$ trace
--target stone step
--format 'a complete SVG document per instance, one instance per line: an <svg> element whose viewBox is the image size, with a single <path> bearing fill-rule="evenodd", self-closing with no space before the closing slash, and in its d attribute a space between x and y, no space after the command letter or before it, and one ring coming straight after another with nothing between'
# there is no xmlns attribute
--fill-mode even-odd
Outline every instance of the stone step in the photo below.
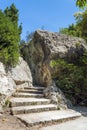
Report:
<svg viewBox="0 0 87 130"><path fill-rule="evenodd" d="M47 104L49 105L37 105L25 106L13 107L11 110L11 114L15 115L18 114L23 114L26 113L24 114L29 113L33 113L46 111L53 110L57 110L57 105L51 104Z"/></svg>
<svg viewBox="0 0 87 130"><path fill-rule="evenodd" d="M32 105L36 105L49 104L50 102L50 100L49 99L41 98L14 98L16 97L10 99L10 106L12 107L23 106Z"/></svg>
<svg viewBox="0 0 87 130"><path fill-rule="evenodd" d="M55 111L51 111L36 113L25 114L15 115L15 116L23 122L29 127L39 126L37 127L41 126L39 127L43 126L44 123L44 126L50 125L51 123L51 125L57 123L58 124L59 123L73 119L74 119L81 116L81 114L72 110L59 110L61 111L56 110Z"/></svg>
<svg viewBox="0 0 87 130"><path fill-rule="evenodd" d="M21 89L17 90L17 92L30 93L42 94L44 92L42 90L30 89Z"/></svg>
<svg viewBox="0 0 87 130"><path fill-rule="evenodd" d="M40 97L41 98L45 96L42 94L29 93L22 93L24 92L20 93L22 92L13 94L14 97L27 97L25 98L30 97L35 97L39 98Z"/></svg>
<svg viewBox="0 0 87 130"><path fill-rule="evenodd" d="M24 87L24 89L28 89L37 90L44 90L46 88L42 87Z"/></svg>

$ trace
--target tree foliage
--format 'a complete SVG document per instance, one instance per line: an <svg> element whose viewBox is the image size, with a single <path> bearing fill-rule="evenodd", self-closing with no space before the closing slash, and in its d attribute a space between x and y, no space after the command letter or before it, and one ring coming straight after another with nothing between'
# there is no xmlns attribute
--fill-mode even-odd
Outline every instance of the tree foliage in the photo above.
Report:
<svg viewBox="0 0 87 130"><path fill-rule="evenodd" d="M68 28L64 28L60 29L60 33L61 33L74 36L78 37L82 37L83 38L87 41L87 10L86 10L82 13L83 12L78 12L75 14L74 15L74 16L76 20L76 24L69 25L69 27Z"/></svg>
<svg viewBox="0 0 87 130"><path fill-rule="evenodd" d="M10 7L8 7L4 10L4 14L5 14L7 18L8 16L10 20L15 24L19 23L18 22L18 11L13 3Z"/></svg>
<svg viewBox="0 0 87 130"><path fill-rule="evenodd" d="M61 28L59 32L63 34L65 34L77 37L81 37L81 30L80 32L79 27L75 26L77 25L71 24L71 26L70 24L68 28Z"/></svg>
<svg viewBox="0 0 87 130"><path fill-rule="evenodd" d="M59 88L60 86L60 89L64 92L68 99L69 98L74 104L78 104L79 103L87 97L87 79L86 81L87 77L87 69L86 64L87 66L87 60L86 61L85 63L83 60L84 59L85 61L85 57L87 59L87 55L87 53L82 57L80 57L81 63L82 63L81 65L77 65L73 63L68 63L70 62L65 61L62 59L55 60L51 61L51 64L50 64L52 68L56 70L56 72L55 70L52 74L52 76L56 83Z"/></svg>
<svg viewBox="0 0 87 130"><path fill-rule="evenodd" d="M76 0L76 4L79 8L83 8L86 7L87 3L87 0Z"/></svg>
<svg viewBox="0 0 87 130"><path fill-rule="evenodd" d="M12 4L9 9L8 6L4 12L0 11L0 61L1 61L7 65L11 65L11 66L15 65L18 61L19 55L19 46L20 36L21 30L19 26L18 25L18 11L14 5Z"/></svg>

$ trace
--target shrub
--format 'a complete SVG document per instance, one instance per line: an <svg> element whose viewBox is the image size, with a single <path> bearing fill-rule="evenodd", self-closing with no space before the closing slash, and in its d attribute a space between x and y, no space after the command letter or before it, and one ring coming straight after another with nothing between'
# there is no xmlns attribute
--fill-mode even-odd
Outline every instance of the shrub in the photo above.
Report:
<svg viewBox="0 0 87 130"><path fill-rule="evenodd" d="M72 64L67 62L62 59L58 59L60 60L53 61L55 60L51 61L51 66L54 70L52 74L53 79L55 80L58 87L60 87L67 97L71 99L73 102L74 103L76 104L82 100L87 97L87 77L86 68L83 67L85 66L77 66L72 63Z"/></svg>

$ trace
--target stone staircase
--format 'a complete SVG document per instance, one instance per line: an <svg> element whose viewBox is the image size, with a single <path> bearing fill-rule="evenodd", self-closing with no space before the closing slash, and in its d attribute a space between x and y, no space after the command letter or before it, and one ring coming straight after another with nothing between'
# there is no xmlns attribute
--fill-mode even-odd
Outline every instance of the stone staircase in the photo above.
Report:
<svg viewBox="0 0 87 130"><path fill-rule="evenodd" d="M11 114L12 114L18 118L22 121L29 127L39 126L52 124L57 123L64 121L68 121L67 120L76 118L81 116L81 114L75 111L71 110L58 110L58 106L54 104L53 105L50 101L50 99L46 99L43 94L43 89L45 88L41 87L25 87L25 88L17 90L17 91L10 100Z"/></svg>

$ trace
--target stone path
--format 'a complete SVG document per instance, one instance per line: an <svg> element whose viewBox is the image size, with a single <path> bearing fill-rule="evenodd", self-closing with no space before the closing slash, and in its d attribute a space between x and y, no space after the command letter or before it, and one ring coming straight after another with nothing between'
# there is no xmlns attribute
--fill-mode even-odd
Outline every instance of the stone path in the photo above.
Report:
<svg viewBox="0 0 87 130"><path fill-rule="evenodd" d="M80 118L72 121L70 121L57 125L50 126L48 127L44 127L38 130L87 130L87 118L83 117Z"/></svg>
<svg viewBox="0 0 87 130"><path fill-rule="evenodd" d="M11 114L12 114L19 119L29 127L30 128L39 126L38 127L38 128L44 126L50 125L51 123L51 125L57 123L58 123L69 120L74 119L81 116L81 114L80 113L73 110L58 110L58 106L54 104L51 103L49 99L44 98L43 91L44 88L42 87L38 87L26 88L25 86L25 88L18 90L17 91L10 100ZM36 130L36 128L34 129Z"/></svg>
<svg viewBox="0 0 87 130"><path fill-rule="evenodd" d="M87 107L77 107L76 110L82 113L83 116L82 116L79 118L75 120L70 121L62 123L63 124L54 125L46 127L41 128L38 130L87 130Z"/></svg>

